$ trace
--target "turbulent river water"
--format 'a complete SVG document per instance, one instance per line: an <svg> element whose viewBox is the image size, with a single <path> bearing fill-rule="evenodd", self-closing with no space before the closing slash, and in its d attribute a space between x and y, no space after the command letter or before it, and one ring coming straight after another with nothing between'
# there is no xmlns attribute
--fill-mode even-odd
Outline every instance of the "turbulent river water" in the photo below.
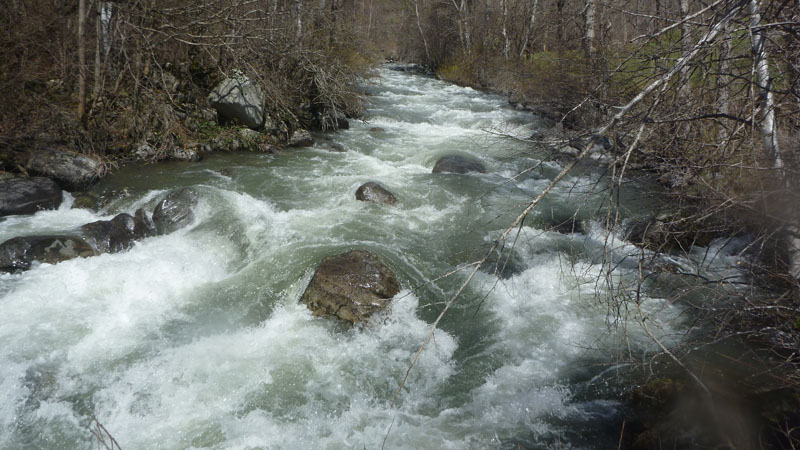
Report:
<svg viewBox="0 0 800 450"><path fill-rule="evenodd" d="M501 136L528 136L545 124L529 113L516 111L502 98L428 78L384 69L364 87L369 99L364 122L352 121L350 130L318 136L316 147L279 153L214 155L201 162L125 168L93 188L95 194L114 199L98 212L70 208L71 198L59 209L0 221L0 242L15 236L60 232L142 207L150 211L171 188L193 185L202 195L194 224L172 234L144 239L125 252L38 266L21 274L0 274L0 449L96 449L90 429L95 416L125 449L343 449L616 448L624 405L619 401L621 365L613 362L621 348L628 356L656 348L639 327L613 328L602 271L604 261L616 261L612 278L620 282L635 276L637 265L603 250L613 240L616 254L639 251L603 228L610 181L603 172L588 165L571 174L534 212L517 235L509 269L498 278L490 268L480 272L444 320L417 362L394 405L393 395L437 315L468 273L439 277L481 256L496 237L562 168L528 143ZM367 249L392 267L403 287L388 311L354 328L332 319L315 317L298 301L321 258L352 249ZM658 338L668 345L688 330L680 305L670 301L662 285L646 291L640 304ZM436 159L454 153L470 155L487 165L487 174L431 174ZM354 192L365 181L377 181L398 197L396 207L355 201ZM620 196L630 215L646 214L653 205L643 184L625 183ZM573 215L583 224L576 234L547 231L547 223ZM342 146L346 152L329 152L331 144Z"/></svg>

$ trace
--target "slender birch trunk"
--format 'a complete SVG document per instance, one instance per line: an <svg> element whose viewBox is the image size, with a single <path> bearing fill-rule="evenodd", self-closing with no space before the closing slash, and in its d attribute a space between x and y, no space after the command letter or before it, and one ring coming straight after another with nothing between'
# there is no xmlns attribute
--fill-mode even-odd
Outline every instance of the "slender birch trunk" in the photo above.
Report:
<svg viewBox="0 0 800 450"><path fill-rule="evenodd" d="M94 97L93 103L100 95L101 88L102 64L102 51L105 46L103 23L103 12L104 2L97 1L96 8L96 30L94 72L94 76L93 99Z"/></svg>
<svg viewBox="0 0 800 450"><path fill-rule="evenodd" d="M503 54L505 59L509 59L510 47L510 42L508 34L507 25L508 8L507 4L507 0L501 0L502 18L502 34L504 41L504 47Z"/></svg>
<svg viewBox="0 0 800 450"><path fill-rule="evenodd" d="M471 48L471 31L468 14L468 5L465 0L462 0L461 3L462 16L464 31L466 49L468 52Z"/></svg>
<svg viewBox="0 0 800 450"><path fill-rule="evenodd" d="M749 11L751 18L750 27L755 76L760 98L760 108L762 115L759 127L765 153L771 163L773 168L782 170L784 166L777 138L777 124L775 118L775 109L774 98L771 88L772 81L769 71L768 57L765 44L766 40L763 32L759 27L761 23L760 6L760 0L750 0L749 5Z"/></svg>
<svg viewBox="0 0 800 450"><path fill-rule="evenodd" d="M690 51L692 46L691 33L691 27L687 20L686 20L689 14L689 0L680 0L680 18L685 21L681 27L681 38L680 42L681 48L681 55L684 56ZM679 94L683 101L688 101L690 93L690 85L689 81L690 75L690 68L687 64L681 71L679 78Z"/></svg>
<svg viewBox="0 0 800 450"><path fill-rule="evenodd" d="M295 38L296 42L300 41L302 37L303 24L302 23L302 15L303 11L302 6L302 0L295 0L295 8L297 17L296 20L296 34Z"/></svg>
<svg viewBox="0 0 800 450"><path fill-rule="evenodd" d="M587 57L592 57L595 53L596 49L595 44L595 23L596 9L595 0L586 0L585 7L585 49Z"/></svg>
<svg viewBox="0 0 800 450"><path fill-rule="evenodd" d="M535 23L538 4L538 0L534 0L533 2L531 14L530 19L527 25L519 55L520 58L524 57L529 41L530 36L533 31Z"/></svg>
<svg viewBox="0 0 800 450"><path fill-rule="evenodd" d="M414 0L414 6L416 18L417 26L424 46L426 57L426 64L430 64L431 59L427 42L423 29L421 25L421 21L418 6L418 1Z"/></svg>
<svg viewBox="0 0 800 450"><path fill-rule="evenodd" d="M86 47L85 38L86 0L79 0L78 15L78 27L77 32L78 36L78 57L79 71L78 86L79 90L78 99L78 114L83 122L86 112Z"/></svg>

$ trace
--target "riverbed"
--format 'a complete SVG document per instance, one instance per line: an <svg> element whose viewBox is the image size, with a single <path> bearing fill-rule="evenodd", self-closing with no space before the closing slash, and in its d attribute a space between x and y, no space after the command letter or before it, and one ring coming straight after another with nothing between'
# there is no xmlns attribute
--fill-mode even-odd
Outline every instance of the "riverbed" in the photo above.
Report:
<svg viewBox="0 0 800 450"><path fill-rule="evenodd" d="M352 120L350 129L316 136L316 146L270 154L213 154L198 163L171 163L122 169L92 188L92 194L109 201L97 211L70 208L72 196L59 209L0 221L0 242L16 236L71 231L83 224L142 208L150 212L170 190L189 185L201 194L193 224L172 234L144 239L125 252L38 266L27 272L0 276L0 447L11 449L96 449L91 431L95 417L125 449L357 449L615 448L625 412L621 394L628 384L626 355L644 355L659 348L638 326L620 324L609 299L618 287L637 281L639 249L626 242L622 230L607 230L608 204L624 203L620 220L651 214L659 203L657 191L645 181L627 180L615 188L606 168L584 164L569 175L533 212L493 264L484 267L446 315L393 403L398 387L437 315L471 271L463 266L482 257L500 233L564 166L525 138L549 125L529 112L515 110L501 97L385 68L364 86L368 102L363 121ZM388 310L357 326L313 315L298 299L324 256L364 248L383 259L403 286ZM649 319L650 329L664 345L675 345L689 330L685 307L669 297L673 284L647 284L635 307ZM431 174L438 157L457 153L483 162L488 173ZM398 198L396 206L355 201L355 190L366 181L377 181ZM728 271L732 263L722 251L704 259L704 270ZM570 229L551 227L565 221L578 224ZM676 262L699 268L690 258Z"/></svg>

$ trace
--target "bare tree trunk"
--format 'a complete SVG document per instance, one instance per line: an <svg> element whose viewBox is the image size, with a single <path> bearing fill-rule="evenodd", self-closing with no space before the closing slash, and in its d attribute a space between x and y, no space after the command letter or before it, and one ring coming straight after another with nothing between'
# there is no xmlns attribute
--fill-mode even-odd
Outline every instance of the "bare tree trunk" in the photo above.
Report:
<svg viewBox="0 0 800 450"><path fill-rule="evenodd" d="M466 0L462 0L461 5L462 15L463 19L466 49L468 52L471 48L471 29L469 21L468 12L468 5Z"/></svg>
<svg viewBox="0 0 800 450"><path fill-rule="evenodd" d="M731 59L732 49L730 31L730 27L726 26L724 30L724 34L722 46L720 53L719 74L717 77L717 86L720 108L720 112L724 114L730 114L730 87L729 87L731 68Z"/></svg>
<svg viewBox="0 0 800 450"><path fill-rule="evenodd" d="M533 0L531 15L524 36L522 45L519 53L520 58L524 57L529 41L530 36L533 31L535 23L538 4L538 0Z"/></svg>
<svg viewBox="0 0 800 450"><path fill-rule="evenodd" d="M300 41L302 37L303 24L302 23L302 15L303 11L302 6L302 0L295 0L295 8L297 16L296 21L297 26L296 27L296 34L295 38L296 42Z"/></svg>
<svg viewBox="0 0 800 450"><path fill-rule="evenodd" d="M368 20L367 35L367 39L371 38L370 37L373 19L373 0L369 0L368 11Z"/></svg>
<svg viewBox="0 0 800 450"><path fill-rule="evenodd" d="M563 11L565 0L556 0L557 18L557 34L556 38L559 45L564 46L565 40L566 39L565 32L565 20L564 16Z"/></svg>
<svg viewBox="0 0 800 450"><path fill-rule="evenodd" d="M79 0L78 15L78 55L79 73L78 86L79 90L78 99L78 114L83 122L86 112L86 51L85 36L86 0Z"/></svg>
<svg viewBox="0 0 800 450"><path fill-rule="evenodd" d="M502 34L504 41L504 48L503 52L505 60L509 58L510 48L510 42L508 34L507 25L507 19L508 13L507 0L501 0L502 18Z"/></svg>
<svg viewBox="0 0 800 450"><path fill-rule="evenodd" d="M595 0L586 0L584 9L585 17L585 32L584 41L586 55L590 58L595 54L595 22L596 9Z"/></svg>
<svg viewBox="0 0 800 450"><path fill-rule="evenodd" d="M764 150L771 163L773 168L782 170L784 166L777 138L777 124L775 118L775 107L773 94L771 88L772 81L769 71L768 55L766 51L764 31L759 28L761 23L760 8L760 0L750 0L749 5L749 11L751 18L750 26L752 47L756 80L759 91L760 101L760 107L763 117L760 122L760 129Z"/></svg>
<svg viewBox="0 0 800 450"><path fill-rule="evenodd" d="M431 59L427 42L423 29L421 25L421 21L418 6L418 0L414 0L414 6L416 18L417 26L423 43L426 56L426 64L431 64Z"/></svg>
<svg viewBox="0 0 800 450"><path fill-rule="evenodd" d="M691 27L687 19L689 14L689 0L680 0L680 17L684 22L681 27L681 55L684 56L691 50L692 43L691 38ZM687 64L682 70L679 77L679 94L684 101L687 101L690 93L690 84L689 82L690 68Z"/></svg>
<svg viewBox="0 0 800 450"><path fill-rule="evenodd" d="M457 24L460 42L465 53L469 49L466 42L464 21L463 10L465 6L465 0L462 0L460 6L455 0L451 0L452 3L457 13Z"/></svg>
<svg viewBox="0 0 800 450"><path fill-rule="evenodd" d="M93 94L94 102L100 96L101 86L101 82L102 50L105 46L104 41L103 22L102 18L103 8L103 2L97 0L96 9L96 43L94 69L94 81Z"/></svg>

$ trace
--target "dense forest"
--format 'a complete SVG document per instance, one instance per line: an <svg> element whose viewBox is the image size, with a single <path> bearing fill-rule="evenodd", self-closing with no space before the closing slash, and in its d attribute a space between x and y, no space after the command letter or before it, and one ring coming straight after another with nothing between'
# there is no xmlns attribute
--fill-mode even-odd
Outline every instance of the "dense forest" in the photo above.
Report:
<svg viewBox="0 0 800 450"><path fill-rule="evenodd" d="M339 130L363 113L365 94L361 86L383 62L403 62L406 70L507 97L515 108L541 117L551 128L523 140L533 148L545 148L564 170L540 196L533 199L474 268L488 261L502 239L510 244L516 229L550 189L577 165L601 152L613 183L607 194L608 205L618 204L625 177L634 172L653 179L669 197L668 207L626 233L642 250L641 264L652 264L658 254L687 254L721 236L747 236L746 288L695 307L705 331L685 345L669 348L654 338L675 370L630 393L632 408L641 408L638 448L685 445L684 424L670 423L671 406L685 393L702 397L710 409L724 409L727 401L754 405L763 419L756 437L744 444L720 425L719 435L697 444L729 448L795 448L800 442L800 187L800 4L792 0L220 0L122 0L116 1L12 0L0 10L0 162L3 178L49 175L67 190L78 192L126 164L188 159L205 152L281 152L303 133ZM697 347L717 348L729 341L743 342L751 349L740 365L763 364L771 383L741 381L739 397L722 392L692 368ZM250 133L217 117L208 94L228 79L246 79L263 93L263 115ZM608 289L609 326L621 326L638 304L642 280ZM57 175L54 160L75 157L82 174ZM610 212L601 220L609 236L623 227L619 213ZM705 278L698 289L726 285L730 280ZM606 282L615 283L610 262Z"/></svg>

